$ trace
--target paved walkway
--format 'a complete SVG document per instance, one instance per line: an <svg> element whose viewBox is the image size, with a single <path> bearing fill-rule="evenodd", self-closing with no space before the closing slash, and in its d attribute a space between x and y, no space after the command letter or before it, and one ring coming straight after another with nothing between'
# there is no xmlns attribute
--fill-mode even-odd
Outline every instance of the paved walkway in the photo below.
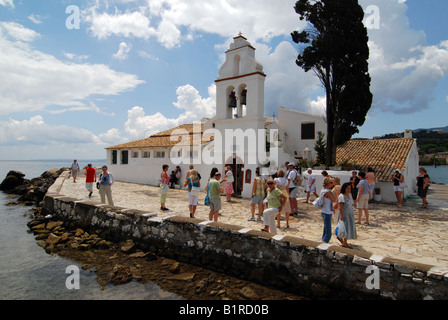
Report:
<svg viewBox="0 0 448 320"><path fill-rule="evenodd" d="M349 241L355 249L367 251L375 254L437 266L448 268L448 186L432 184L427 198L431 205L426 209L420 208L421 199L407 199L401 209L392 204L373 203L369 204L370 218L370 225L357 225L357 239ZM116 182L112 190L115 206L143 210L149 212L156 212L161 218L176 215L189 217L187 190L171 189L167 197L166 206L171 210L160 212L159 193L158 188L153 186ZM290 218L290 228L285 228L286 222L282 221L278 234L289 235L315 241L321 241L323 225L320 211L314 208L312 204L303 204L303 199L299 198L299 216ZM263 227L262 222L248 221L250 214L250 199L232 198L232 202L225 202L222 196L223 207L219 221L224 223L242 226L258 230ZM88 200L88 193L85 188L84 177L79 177L75 184L70 178L64 181L60 193L81 200ZM199 203L195 217L204 220L208 220L209 207L204 205L205 192L199 196ZM100 202L99 193L95 188L91 200ZM339 242L333 234L330 244L339 245Z"/></svg>

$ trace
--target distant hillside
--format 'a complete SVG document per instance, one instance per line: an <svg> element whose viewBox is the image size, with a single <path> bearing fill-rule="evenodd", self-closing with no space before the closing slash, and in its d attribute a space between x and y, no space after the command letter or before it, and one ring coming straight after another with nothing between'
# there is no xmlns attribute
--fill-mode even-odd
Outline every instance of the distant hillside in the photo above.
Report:
<svg viewBox="0 0 448 320"><path fill-rule="evenodd" d="M423 130L428 131L441 130L445 133L448 133L448 126L444 126L446 127L433 128L425 129L417 129L412 131L414 132L418 132Z"/></svg>

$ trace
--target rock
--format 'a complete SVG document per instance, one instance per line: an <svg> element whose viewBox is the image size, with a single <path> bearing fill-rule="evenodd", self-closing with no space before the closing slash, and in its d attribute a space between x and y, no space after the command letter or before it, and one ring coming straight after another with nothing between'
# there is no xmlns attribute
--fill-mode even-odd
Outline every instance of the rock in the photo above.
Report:
<svg viewBox="0 0 448 320"><path fill-rule="evenodd" d="M124 253L132 253L136 250L135 245L132 241L126 241L121 247L121 251Z"/></svg>
<svg viewBox="0 0 448 320"><path fill-rule="evenodd" d="M175 273L176 274L180 272L180 265L177 261L170 267L169 271L172 273Z"/></svg>
<svg viewBox="0 0 448 320"><path fill-rule="evenodd" d="M239 293L242 297L248 299L253 300L257 300L259 299L259 295L255 292L255 290L247 286L244 286Z"/></svg>
<svg viewBox="0 0 448 320"><path fill-rule="evenodd" d="M147 254L143 252L135 252L137 253L130 254L129 257L130 258L145 258Z"/></svg>
<svg viewBox="0 0 448 320"><path fill-rule="evenodd" d="M109 244L106 240L102 240L100 241L96 244L96 248L99 249L107 249L111 246Z"/></svg>
<svg viewBox="0 0 448 320"><path fill-rule="evenodd" d="M61 238L61 237L54 235L56 234L51 233L50 234L45 241L48 244L55 244L59 242Z"/></svg>
<svg viewBox="0 0 448 320"><path fill-rule="evenodd" d="M13 190L15 188L23 183L25 174L22 173L18 171L12 170L13 171L9 171L5 178L0 185L0 190L7 191Z"/></svg>
<svg viewBox="0 0 448 320"><path fill-rule="evenodd" d="M178 274L168 278L166 279L173 280L188 281L192 281L195 276L195 274L193 273L181 273L183 274Z"/></svg>
<svg viewBox="0 0 448 320"><path fill-rule="evenodd" d="M118 284L122 284L130 282L132 280L133 276L131 272L129 267L127 267L120 265L116 265L113 269L111 273L109 274L108 281L113 284L117 285Z"/></svg>
<svg viewBox="0 0 448 320"><path fill-rule="evenodd" d="M148 252L146 255L146 260L149 261L153 261L157 260L157 255L151 252Z"/></svg>
<svg viewBox="0 0 448 320"><path fill-rule="evenodd" d="M77 228L74 235L75 237L79 237L85 233L84 230L83 230L79 228Z"/></svg>
<svg viewBox="0 0 448 320"><path fill-rule="evenodd" d="M132 275L132 276L135 280L140 281L142 279L141 272L135 267L130 267L130 271Z"/></svg>

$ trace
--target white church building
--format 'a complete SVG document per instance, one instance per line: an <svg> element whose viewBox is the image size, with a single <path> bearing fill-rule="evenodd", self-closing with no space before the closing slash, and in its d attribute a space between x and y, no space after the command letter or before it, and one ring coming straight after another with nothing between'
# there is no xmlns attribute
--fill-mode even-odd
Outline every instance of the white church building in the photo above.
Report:
<svg viewBox="0 0 448 320"><path fill-rule="evenodd" d="M299 159L313 161L316 155L314 147L319 131L326 133L326 124L323 117L300 112L280 107L276 118L265 117L264 92L266 75L263 71L263 65L254 58L256 50L246 38L239 34L226 52L226 59L216 80L216 116L196 123L185 124L153 135L148 138L106 148L107 152L107 165L117 181L159 186L163 163L170 165L168 174L178 166L182 169L181 186L191 163L198 170L202 177L201 187L205 188L211 169L215 167L224 174L227 166L231 166L235 178L234 185L235 195L247 198L251 196L252 186L256 167L262 167L265 174L273 173L279 169L284 169L284 162L295 162Z"/></svg>

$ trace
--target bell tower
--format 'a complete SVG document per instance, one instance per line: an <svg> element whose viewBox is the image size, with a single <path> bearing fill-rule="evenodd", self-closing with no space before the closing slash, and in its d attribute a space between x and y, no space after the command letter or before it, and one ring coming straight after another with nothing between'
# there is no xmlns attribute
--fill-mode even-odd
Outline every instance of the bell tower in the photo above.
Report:
<svg viewBox="0 0 448 320"><path fill-rule="evenodd" d="M216 98L216 127L227 128L243 128L264 129L264 85L266 76L263 71L263 66L255 58L255 49L247 39L240 33L231 44L226 53L226 60L219 72L219 76L216 82L217 97Z"/></svg>

